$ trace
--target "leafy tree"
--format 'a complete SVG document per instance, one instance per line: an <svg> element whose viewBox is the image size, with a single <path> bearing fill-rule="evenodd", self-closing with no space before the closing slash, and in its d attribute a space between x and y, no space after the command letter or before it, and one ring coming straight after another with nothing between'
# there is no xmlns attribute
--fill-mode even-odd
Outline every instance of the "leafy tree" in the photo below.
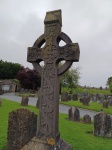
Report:
<svg viewBox="0 0 112 150"><path fill-rule="evenodd" d="M79 72L80 68L78 67L74 69L70 69L61 76L61 85L62 87L66 87L70 88L71 93L73 93L73 90L75 87L76 89L79 83L80 75L80 70Z"/></svg>
<svg viewBox="0 0 112 150"><path fill-rule="evenodd" d="M34 90L35 89L36 91L39 86L40 88L41 80L40 75L38 74L36 70L32 69L34 70L27 68L23 68L25 67L21 68L21 69L17 74L16 78L19 80L22 87L28 89L33 89Z"/></svg>
<svg viewBox="0 0 112 150"><path fill-rule="evenodd" d="M14 79L16 76L18 71L19 71L22 66L20 64L16 63L9 62L0 60L0 79Z"/></svg>
<svg viewBox="0 0 112 150"><path fill-rule="evenodd" d="M108 86L111 93L112 93L112 77L109 77L107 81L107 86Z"/></svg>

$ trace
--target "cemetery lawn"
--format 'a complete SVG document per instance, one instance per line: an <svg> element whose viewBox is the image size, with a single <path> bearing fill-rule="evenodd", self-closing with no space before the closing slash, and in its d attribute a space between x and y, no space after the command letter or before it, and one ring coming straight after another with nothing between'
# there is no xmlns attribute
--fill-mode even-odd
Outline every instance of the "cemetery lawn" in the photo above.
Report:
<svg viewBox="0 0 112 150"><path fill-rule="evenodd" d="M68 120L68 115L64 114L60 114L59 117L59 129L61 136L61 138L65 140L68 143L72 145L73 149L74 150L111 150L112 148L112 139L97 137L93 136L93 124L85 124L77 122L73 122ZM16 109L21 108L26 108L32 111L36 114L38 114L38 109L32 106L28 106L26 107L20 106L20 103L14 102L5 99L1 99L3 100L2 106L0 108L0 150L5 150L5 147L7 139L7 134L8 120L8 116L9 112L10 112Z"/></svg>
<svg viewBox="0 0 112 150"><path fill-rule="evenodd" d="M86 106L81 103L82 102L76 101L66 101L68 102L61 101L60 104L63 104L69 106L73 106L85 109L96 111L100 112L102 108L103 113L104 112L110 114L112 114L112 107L110 106L107 107L109 108L104 108L101 106L103 105L96 102L89 102L89 106Z"/></svg>

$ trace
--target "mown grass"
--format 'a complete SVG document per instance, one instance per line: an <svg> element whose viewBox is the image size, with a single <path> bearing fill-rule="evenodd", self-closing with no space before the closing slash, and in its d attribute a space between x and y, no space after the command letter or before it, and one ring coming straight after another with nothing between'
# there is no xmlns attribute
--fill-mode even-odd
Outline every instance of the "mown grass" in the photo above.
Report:
<svg viewBox="0 0 112 150"><path fill-rule="evenodd" d="M103 110L103 112L110 114L112 114L112 107L110 106L107 107L109 108L103 108L102 104L100 104L96 102L91 102L90 101L89 106L86 106L81 103L82 102L76 101L66 101L68 102L61 101L60 104L63 104L69 106L73 106L81 108L91 110L96 111L100 112L99 111Z"/></svg>
<svg viewBox="0 0 112 150"><path fill-rule="evenodd" d="M97 137L93 136L93 124L89 124L89 125L77 122L73 122L68 120L68 115L64 114L60 114L59 117L59 128L61 136L67 143L71 144L74 150L111 150L112 148L112 139ZM8 120L8 116L9 112L10 112L16 109L20 108L26 108L32 111L36 114L38 114L38 112L37 108L33 107L34 106L22 107L20 105L20 103L14 102L7 100L3 99L3 102L1 107L0 108L0 150L5 150L5 146L7 141L7 134Z"/></svg>

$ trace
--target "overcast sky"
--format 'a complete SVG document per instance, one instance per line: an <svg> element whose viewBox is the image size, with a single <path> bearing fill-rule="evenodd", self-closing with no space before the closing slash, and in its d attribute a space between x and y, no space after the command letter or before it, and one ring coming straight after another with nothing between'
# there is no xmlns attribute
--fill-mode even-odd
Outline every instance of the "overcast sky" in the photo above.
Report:
<svg viewBox="0 0 112 150"><path fill-rule="evenodd" d="M0 0L0 59L10 62L19 63L26 67L32 68L32 65L26 61L27 55L27 47L31 47L35 41L40 35L44 33L44 24L43 22L47 11L55 10L60 9L62 10L62 31L66 33L71 39L75 43L79 42L80 50L80 58L79 62L74 63L72 67L81 67L81 77L80 84L95 87L105 86L107 79L112 76L112 0Z"/></svg>

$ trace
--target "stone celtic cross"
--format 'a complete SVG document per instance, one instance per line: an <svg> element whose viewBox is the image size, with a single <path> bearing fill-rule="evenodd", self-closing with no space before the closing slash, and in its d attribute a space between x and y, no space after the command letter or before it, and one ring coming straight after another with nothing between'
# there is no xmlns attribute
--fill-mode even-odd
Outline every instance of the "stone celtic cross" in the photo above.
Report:
<svg viewBox="0 0 112 150"><path fill-rule="evenodd" d="M39 94L40 103L39 104L39 117L38 122L37 137L50 143L54 142L54 144L59 140L60 136L58 127L59 111L59 75L63 74L65 72L69 69L73 62L75 62L79 61L79 55L80 53L78 43L72 43L71 39L65 34L66 33L61 32L62 21L61 16L61 10L57 10L55 11L51 11L46 13L46 16L44 21L45 27L45 29L44 34L39 37L35 42L33 46L28 48L27 61L32 63L34 67L41 75L41 88ZM66 44L67 45L61 47L60 48L59 43L62 39ZM63 64L63 66L59 68L58 67L59 62L63 60L65 60L65 64ZM43 68L39 65L41 61L44 61L44 66ZM45 43L45 44L44 48L42 45Z"/></svg>

